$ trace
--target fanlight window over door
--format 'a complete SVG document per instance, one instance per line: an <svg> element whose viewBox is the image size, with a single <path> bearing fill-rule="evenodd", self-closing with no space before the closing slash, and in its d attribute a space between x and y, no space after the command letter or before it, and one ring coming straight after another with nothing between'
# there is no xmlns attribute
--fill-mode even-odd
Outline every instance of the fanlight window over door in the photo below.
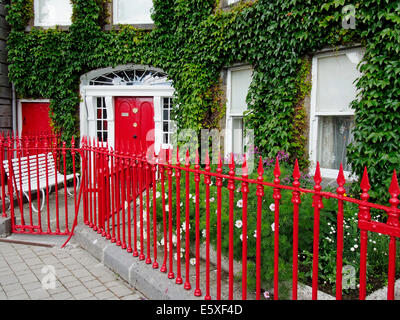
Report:
<svg viewBox="0 0 400 320"><path fill-rule="evenodd" d="M146 85L150 86L157 85L171 85L171 81L167 79L167 75L161 72L153 70L137 69L124 69L126 70L113 71L99 76L94 78L89 81L89 85L98 85L121 86L125 86Z"/></svg>

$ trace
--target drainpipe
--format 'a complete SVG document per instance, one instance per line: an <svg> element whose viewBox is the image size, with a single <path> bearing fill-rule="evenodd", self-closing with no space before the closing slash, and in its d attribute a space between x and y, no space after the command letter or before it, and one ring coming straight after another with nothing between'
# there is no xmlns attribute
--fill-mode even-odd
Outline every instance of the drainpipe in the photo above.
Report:
<svg viewBox="0 0 400 320"><path fill-rule="evenodd" d="M11 84L12 88L12 129L14 133L17 133L17 120L16 95L14 83Z"/></svg>

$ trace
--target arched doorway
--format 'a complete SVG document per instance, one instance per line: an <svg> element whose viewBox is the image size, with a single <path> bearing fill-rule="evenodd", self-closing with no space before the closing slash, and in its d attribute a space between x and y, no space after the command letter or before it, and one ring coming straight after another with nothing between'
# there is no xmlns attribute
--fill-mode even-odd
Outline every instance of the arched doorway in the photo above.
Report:
<svg viewBox="0 0 400 320"><path fill-rule="evenodd" d="M108 145L114 148L118 148L122 145L132 144L142 151L154 143L155 150L170 147L170 135L173 127L170 118L170 112L174 90L171 82L162 70L139 65L126 65L113 68L108 68L92 71L81 77L80 93L82 98L80 108L80 128L81 136L95 137L102 141L107 141Z"/></svg>

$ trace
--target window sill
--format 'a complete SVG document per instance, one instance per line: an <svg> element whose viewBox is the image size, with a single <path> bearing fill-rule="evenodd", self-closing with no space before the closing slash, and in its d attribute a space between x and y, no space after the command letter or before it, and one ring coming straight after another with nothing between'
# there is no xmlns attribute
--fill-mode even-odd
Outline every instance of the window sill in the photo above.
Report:
<svg viewBox="0 0 400 320"><path fill-rule="evenodd" d="M40 29L44 30L51 29L55 29L63 31L68 31L70 27L70 25L63 25L45 26L41 26L36 25L32 26L27 26L25 27L25 31L28 32L32 31L34 29Z"/></svg>
<svg viewBox="0 0 400 320"><path fill-rule="evenodd" d="M107 24L104 26L104 30L106 31L117 30L121 30L121 26L131 26L138 29L147 30L153 30L155 26L154 23L150 23L146 24Z"/></svg>

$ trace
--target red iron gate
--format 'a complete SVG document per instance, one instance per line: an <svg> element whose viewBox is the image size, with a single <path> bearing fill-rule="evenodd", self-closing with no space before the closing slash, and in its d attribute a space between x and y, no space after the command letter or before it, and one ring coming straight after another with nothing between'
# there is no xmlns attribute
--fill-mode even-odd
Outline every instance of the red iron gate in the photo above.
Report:
<svg viewBox="0 0 400 320"><path fill-rule="evenodd" d="M79 207L76 197L79 186L79 174L76 170L76 158L80 153L80 149L75 147L75 140L71 140L71 147L67 148L65 142L60 143L59 136L44 134L40 136L16 136L0 137L1 188L2 210L2 216L7 217L7 210L11 218L12 233L19 233L65 235L71 235L71 221ZM73 168L67 169L68 157Z"/></svg>

